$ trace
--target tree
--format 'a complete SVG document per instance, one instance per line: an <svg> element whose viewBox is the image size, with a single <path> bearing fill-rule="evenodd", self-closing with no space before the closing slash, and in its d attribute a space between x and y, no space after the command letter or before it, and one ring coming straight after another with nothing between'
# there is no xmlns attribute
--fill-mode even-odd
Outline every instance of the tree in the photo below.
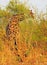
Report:
<svg viewBox="0 0 47 65"><path fill-rule="evenodd" d="M29 12L29 10L26 6L25 8L25 4L21 4L20 5L19 0L10 0L10 1L7 7L6 6L6 10L10 12L12 14L23 13L28 14Z"/></svg>

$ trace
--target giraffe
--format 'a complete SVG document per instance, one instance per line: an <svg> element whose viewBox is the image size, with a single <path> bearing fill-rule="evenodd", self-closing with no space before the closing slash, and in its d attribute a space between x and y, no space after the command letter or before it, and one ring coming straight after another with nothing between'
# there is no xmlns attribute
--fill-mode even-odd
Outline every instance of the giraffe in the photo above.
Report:
<svg viewBox="0 0 47 65"><path fill-rule="evenodd" d="M14 44L17 45L18 51L18 55L19 53L18 57L19 55L22 59L22 61L24 61L24 57L25 58L22 52L23 52L21 48L22 48L22 45L24 45L24 46L26 49L25 45L26 46L24 41L24 44L21 45L20 35L20 31L19 22L23 20L24 20L24 14L15 14L17 15L13 15L10 20L10 21L7 26L6 29L6 33L8 40L12 41L13 40L14 40ZM12 44L13 44L13 43L12 42ZM16 50L17 50L17 49L16 48Z"/></svg>
<svg viewBox="0 0 47 65"><path fill-rule="evenodd" d="M19 30L19 21L22 21L24 17L23 18L23 14L15 14L17 15L13 15L11 19L10 20L10 21L7 26L6 29L6 34L9 40L11 40L17 37L15 36L18 34Z"/></svg>

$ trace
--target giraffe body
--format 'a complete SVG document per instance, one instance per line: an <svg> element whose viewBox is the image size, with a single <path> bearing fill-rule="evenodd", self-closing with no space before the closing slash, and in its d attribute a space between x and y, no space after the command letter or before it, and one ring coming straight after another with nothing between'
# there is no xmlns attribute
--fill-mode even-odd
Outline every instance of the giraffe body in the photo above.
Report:
<svg viewBox="0 0 47 65"><path fill-rule="evenodd" d="M22 48L20 38L20 32L19 21L22 21L24 18L22 14L18 15L16 15L12 16L12 17L6 28L6 34L8 39L12 41L12 40L16 41L14 43L17 45L18 49L18 53L22 59L23 61L24 56L23 58L23 54L21 48ZM12 42L12 44L13 44L13 43Z"/></svg>
<svg viewBox="0 0 47 65"><path fill-rule="evenodd" d="M20 15L16 15L12 16L12 17L6 28L6 34L9 40L16 38L16 35L18 38L19 30L19 21L23 20L22 19L22 15L18 16Z"/></svg>

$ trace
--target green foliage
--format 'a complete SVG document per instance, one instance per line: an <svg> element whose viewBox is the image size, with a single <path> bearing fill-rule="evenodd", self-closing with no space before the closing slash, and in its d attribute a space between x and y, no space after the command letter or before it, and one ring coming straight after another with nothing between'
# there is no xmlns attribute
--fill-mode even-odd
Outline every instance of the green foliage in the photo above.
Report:
<svg viewBox="0 0 47 65"><path fill-rule="evenodd" d="M8 11L12 14L23 13L27 14L29 11L29 9L24 6L24 4L17 3L19 2L16 0L17 1L13 0L15 1L11 0L9 4L6 9L8 10L6 11Z"/></svg>

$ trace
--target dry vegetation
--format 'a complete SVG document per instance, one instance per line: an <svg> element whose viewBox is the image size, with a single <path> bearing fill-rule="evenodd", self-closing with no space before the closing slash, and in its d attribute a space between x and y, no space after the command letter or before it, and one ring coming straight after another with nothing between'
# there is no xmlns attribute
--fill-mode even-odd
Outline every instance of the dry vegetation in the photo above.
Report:
<svg viewBox="0 0 47 65"><path fill-rule="evenodd" d="M18 3L17 5L15 1L14 3L15 0L14 1L10 1L10 3L8 5L5 10L2 10L0 7L0 65L47 65L47 17L46 19L42 16L44 15L39 14L41 15L39 16L40 17L36 16L36 13L32 14L34 13L30 12L30 10L23 5L25 4L20 4ZM17 12L17 14L21 13L19 14L24 13L24 18L25 16L24 20L19 23L20 29L20 33L19 31L20 34L20 38L19 36L21 43L22 44L18 46L21 47L20 54L18 50L19 50L16 44L14 44L14 40L10 41L11 40L8 41L6 34L6 26L8 25L10 18L14 15L12 14L16 14ZM47 16L47 12L45 15Z"/></svg>

